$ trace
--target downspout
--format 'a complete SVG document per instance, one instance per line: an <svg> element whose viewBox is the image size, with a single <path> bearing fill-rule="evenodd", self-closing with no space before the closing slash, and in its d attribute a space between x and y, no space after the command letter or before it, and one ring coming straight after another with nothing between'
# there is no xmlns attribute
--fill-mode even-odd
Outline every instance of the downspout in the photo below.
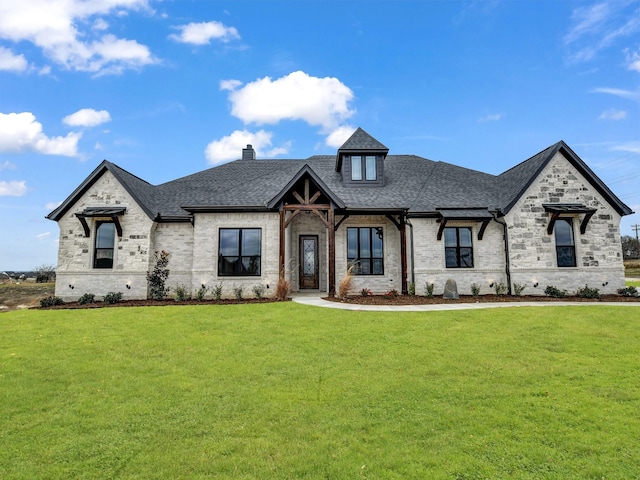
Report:
<svg viewBox="0 0 640 480"><path fill-rule="evenodd" d="M405 218L405 224L409 226L410 232L410 250L411 272L411 283L415 284L415 280L414 257L414 243L413 226L406 215Z"/></svg>
<svg viewBox="0 0 640 480"><path fill-rule="evenodd" d="M498 212L491 212L495 222L503 226L503 235L505 246L505 264L506 272L505 270L507 280L508 292L509 295L512 295L510 264L509 242L508 239L508 228L506 222L498 220Z"/></svg>

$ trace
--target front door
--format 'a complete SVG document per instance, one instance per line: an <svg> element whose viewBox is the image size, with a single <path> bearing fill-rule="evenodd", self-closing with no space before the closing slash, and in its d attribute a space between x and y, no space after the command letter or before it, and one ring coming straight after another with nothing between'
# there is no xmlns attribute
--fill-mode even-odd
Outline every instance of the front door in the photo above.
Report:
<svg viewBox="0 0 640 480"><path fill-rule="evenodd" d="M318 242L318 235L306 235L304 236L300 236L300 244L299 248L300 256L300 260L299 289L319 289Z"/></svg>

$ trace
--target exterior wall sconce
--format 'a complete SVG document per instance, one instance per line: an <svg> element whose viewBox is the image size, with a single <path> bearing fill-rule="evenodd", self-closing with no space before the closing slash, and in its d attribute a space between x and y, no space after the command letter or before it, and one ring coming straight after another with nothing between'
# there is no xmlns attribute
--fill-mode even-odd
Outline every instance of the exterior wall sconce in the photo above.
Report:
<svg viewBox="0 0 640 480"><path fill-rule="evenodd" d="M609 282L607 281L603 282L602 285L603 287L607 286Z"/></svg>
<svg viewBox="0 0 640 480"><path fill-rule="evenodd" d="M539 284L538 282L535 282L533 285L534 288L537 288Z"/></svg>
<svg viewBox="0 0 640 480"><path fill-rule="evenodd" d="M74 285L70 284L68 285L70 289L74 289L75 288Z"/></svg>
<svg viewBox="0 0 640 480"><path fill-rule="evenodd" d="M201 286L202 289L205 289L206 287L205 283L202 283Z"/></svg>
<svg viewBox="0 0 640 480"><path fill-rule="evenodd" d="M489 288L493 288L494 284L494 283L492 280L489 284Z"/></svg>
<svg viewBox="0 0 640 480"><path fill-rule="evenodd" d="M126 286L126 288L130 290L131 289L131 285L127 283Z"/></svg>

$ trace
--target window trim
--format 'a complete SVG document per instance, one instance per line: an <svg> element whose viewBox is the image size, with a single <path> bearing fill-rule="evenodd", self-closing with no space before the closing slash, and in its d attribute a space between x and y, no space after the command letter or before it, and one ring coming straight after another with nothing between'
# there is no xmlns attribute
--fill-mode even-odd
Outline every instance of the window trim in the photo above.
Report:
<svg viewBox="0 0 640 480"><path fill-rule="evenodd" d="M379 178L378 167L378 155L373 155L360 154L356 155L349 155L350 169L350 181L355 182L377 182ZM360 161L360 168L359 170L360 174L360 178L354 178L354 170L353 168L355 157L359 157ZM367 168L367 158L373 159L372 167L374 176L373 178L369 178L369 174L372 168Z"/></svg>
<svg viewBox="0 0 640 480"><path fill-rule="evenodd" d="M262 228L256 227L220 227L218 230L218 266L217 271L219 277L260 277L262 274ZM223 256L221 253L221 238L223 230L238 230L238 243L237 245L238 255L229 255ZM259 255L243 255L242 248L243 243L242 238L244 231L259 231ZM222 268L224 264L223 259L227 257L237 257L234 263L237 263L238 267L234 267L234 270L241 270L228 273L229 272L224 272ZM245 258L252 259L257 258L257 273L252 273L246 270L243 266L244 265L243 260Z"/></svg>
<svg viewBox="0 0 640 480"><path fill-rule="evenodd" d="M347 264L350 266L354 266L353 271L353 275L362 276L385 276L384 253L384 227L380 226L353 226L347 228L347 236L346 240L347 248ZM363 258L361 254L360 232L363 228L369 230L369 244L370 256ZM357 234L357 246L356 244L357 256L354 258L349 256L349 230L356 230ZM380 240L382 243L380 256L374 256L373 239L374 231L376 235L381 235ZM381 264L381 273L374 273L374 260L379 260ZM369 266L369 273L361 273L361 266L363 261L368 262Z"/></svg>
<svg viewBox="0 0 640 480"><path fill-rule="evenodd" d="M444 241L445 257L445 268L449 269L450 268L474 268L473 228L466 226L457 226L453 227L445 227L444 230L445 243ZM469 237L471 242L471 246L460 246L460 230L465 229L469 231ZM447 238L446 231L449 230L456 230L456 246L447 246ZM462 259L461 250L464 249L470 249L470 256L471 260L470 265L463 265L461 259ZM455 251L456 265L447 265L447 251Z"/></svg>
<svg viewBox="0 0 640 480"><path fill-rule="evenodd" d="M556 264L558 268L573 268L577 267L577 262L575 238L575 231L573 223L573 217L560 217L556 219L554 227L554 236L556 255ZM566 223L569 227L571 236L571 244L558 244L558 232L557 227L562 222ZM572 264L560 264L560 249L569 249L571 252L571 256Z"/></svg>
<svg viewBox="0 0 640 480"><path fill-rule="evenodd" d="M95 222L95 236L93 244L93 258L92 267L93 269L108 270L113 270L115 263L116 241L116 226L114 221L110 220L101 220ZM112 248L98 248L98 233L101 226L109 224L113 225L113 229ZM98 266L98 250L103 251L111 251L111 264L108 266Z"/></svg>

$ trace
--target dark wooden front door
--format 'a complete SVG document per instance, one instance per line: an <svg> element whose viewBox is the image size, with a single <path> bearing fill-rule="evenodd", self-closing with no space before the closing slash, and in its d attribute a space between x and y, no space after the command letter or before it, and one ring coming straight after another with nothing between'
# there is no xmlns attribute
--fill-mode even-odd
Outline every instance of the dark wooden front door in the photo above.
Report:
<svg viewBox="0 0 640 480"><path fill-rule="evenodd" d="M303 236L300 236L300 243L299 247L300 257L299 289L318 289L319 287L318 236L314 235L307 235Z"/></svg>

